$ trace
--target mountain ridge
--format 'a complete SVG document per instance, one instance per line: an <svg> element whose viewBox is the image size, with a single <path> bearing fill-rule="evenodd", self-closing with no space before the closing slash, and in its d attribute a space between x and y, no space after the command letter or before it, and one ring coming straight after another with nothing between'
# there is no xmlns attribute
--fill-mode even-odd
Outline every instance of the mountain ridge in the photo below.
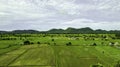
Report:
<svg viewBox="0 0 120 67"><path fill-rule="evenodd" d="M32 29L28 30L20 30L6 31L0 31L0 34L9 34L7 33L11 34L9 33L20 34L28 33L33 34L43 33L54 34L62 34L66 33L73 34L108 34L106 33L110 34L114 34L118 33L116 34L120 33L120 30L111 30L109 31L100 29L94 30L93 29L89 27L79 28L68 27L67 29L56 29L56 28L48 30L49 31L45 31L31 30Z"/></svg>

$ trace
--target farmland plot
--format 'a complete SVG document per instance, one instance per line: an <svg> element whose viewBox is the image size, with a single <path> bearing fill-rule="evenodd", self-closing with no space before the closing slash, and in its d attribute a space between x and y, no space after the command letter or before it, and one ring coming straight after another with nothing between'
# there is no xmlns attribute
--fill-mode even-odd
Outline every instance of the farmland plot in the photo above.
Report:
<svg viewBox="0 0 120 67"><path fill-rule="evenodd" d="M38 67L45 66L46 67L47 66L51 66L49 67L55 66L55 62L54 51L53 52L52 48L48 47L44 46L46 47L43 46L39 48L31 48L26 50L28 51L13 62L9 65L12 66L40 66Z"/></svg>
<svg viewBox="0 0 120 67"><path fill-rule="evenodd" d="M26 45L28 46L24 46L18 49L7 53L0 56L0 65L3 66L20 66L27 67L25 66L30 67L90 67L92 65L100 63L101 64L105 67L109 67L114 65L115 61L117 61L119 58L119 54L120 56L119 52L120 50L107 46L98 46L94 47L90 46L49 46L45 45L47 46L42 46L42 45L39 47L38 48L35 44L33 48L33 45ZM108 49L114 49L112 50L116 52L114 53L109 53L112 51ZM101 52L104 51L104 54Z"/></svg>
<svg viewBox="0 0 120 67"><path fill-rule="evenodd" d="M97 57L96 55L91 55L93 54L89 53L89 51L91 48L82 47L80 46L81 47L74 46L72 47L54 47L56 53L57 59L57 61L58 67L88 67L92 64L96 64L100 61Z"/></svg>

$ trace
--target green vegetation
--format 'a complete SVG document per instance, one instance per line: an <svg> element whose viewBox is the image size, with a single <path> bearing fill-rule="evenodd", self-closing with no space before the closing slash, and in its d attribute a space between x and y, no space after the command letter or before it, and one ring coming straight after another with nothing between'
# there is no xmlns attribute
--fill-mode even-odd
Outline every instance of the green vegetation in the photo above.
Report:
<svg viewBox="0 0 120 67"><path fill-rule="evenodd" d="M120 44L119 35L113 34L1 34L0 37L0 67L5 66L10 67L8 66L19 67L120 67ZM71 31L70 28L69 31Z"/></svg>

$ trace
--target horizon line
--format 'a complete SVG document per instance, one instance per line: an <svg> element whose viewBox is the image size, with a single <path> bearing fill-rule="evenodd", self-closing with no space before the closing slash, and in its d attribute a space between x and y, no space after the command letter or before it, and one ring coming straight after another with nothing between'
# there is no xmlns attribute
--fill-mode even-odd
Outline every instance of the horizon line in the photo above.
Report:
<svg viewBox="0 0 120 67"><path fill-rule="evenodd" d="M54 29L60 29L65 30L69 28L80 29L85 28L89 28L93 30L99 30L112 31L120 31L120 30L116 29L107 30L103 29L98 28L100 29L94 29L90 27L84 27L78 28L72 27L68 27L66 28L52 28L47 30L43 30L33 29L20 29L8 30L0 30L1 31L5 31L9 32L18 30L22 31L23 30L29 30L40 31L38 32L43 31L48 31Z"/></svg>

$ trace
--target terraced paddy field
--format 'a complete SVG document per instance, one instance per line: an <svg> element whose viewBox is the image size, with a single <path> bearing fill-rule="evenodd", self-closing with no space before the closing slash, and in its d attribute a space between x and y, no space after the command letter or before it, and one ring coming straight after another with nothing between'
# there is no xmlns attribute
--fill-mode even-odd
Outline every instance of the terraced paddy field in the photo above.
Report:
<svg viewBox="0 0 120 67"><path fill-rule="evenodd" d="M118 42L119 45L119 39L117 39L113 40L109 38L109 40L105 41L106 40L102 40L99 38L95 38L95 40L88 40L86 41L81 37L77 40L71 38L71 39L67 37L33 37L29 37L24 41L28 40L34 42L31 44L25 45L21 44L23 40L17 40L13 42L10 42L11 46L7 47L9 48L4 48L0 49L0 67L96 67L94 66L99 67L118 67L120 58L120 50L119 46L112 46L108 44L111 42ZM73 43L71 45L67 45L65 44L69 42ZM16 45L11 45L15 43L21 43ZM94 43L98 44L96 45L90 45ZM2 44L2 41L0 41L1 43L0 45L2 45L5 43ZM4 44L4 47L9 46ZM104 45L100 43L103 42L104 42ZM36 43L39 41L40 41L40 43ZM8 42L9 44L9 41L5 41ZM97 66L98 65L100 66Z"/></svg>

